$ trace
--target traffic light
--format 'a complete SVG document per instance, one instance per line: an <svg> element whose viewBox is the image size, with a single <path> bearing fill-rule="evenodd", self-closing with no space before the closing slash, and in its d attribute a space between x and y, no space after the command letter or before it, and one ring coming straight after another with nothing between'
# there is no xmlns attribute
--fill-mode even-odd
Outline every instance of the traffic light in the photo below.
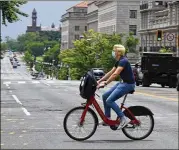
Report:
<svg viewBox="0 0 179 150"><path fill-rule="evenodd" d="M162 33L163 35L162 30L157 30L157 41L161 41L162 39Z"/></svg>

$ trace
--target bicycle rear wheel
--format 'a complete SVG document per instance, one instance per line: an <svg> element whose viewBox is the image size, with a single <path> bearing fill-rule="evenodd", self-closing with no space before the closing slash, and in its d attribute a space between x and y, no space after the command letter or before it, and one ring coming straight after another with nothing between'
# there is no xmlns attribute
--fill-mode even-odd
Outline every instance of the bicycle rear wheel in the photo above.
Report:
<svg viewBox="0 0 179 150"><path fill-rule="evenodd" d="M67 113L64 119L63 125L66 133L69 137L75 140L80 141L85 140L91 137L95 132L97 128L98 123L98 119L94 111L90 108L88 110L86 114L85 119L82 125L80 125L80 119L83 112L85 108L81 106L79 107L74 108Z"/></svg>
<svg viewBox="0 0 179 150"><path fill-rule="evenodd" d="M122 129L123 133L129 138L133 140L140 140L144 139L150 135L153 130L154 126L154 120L153 115L149 114L145 114L145 115L136 116L135 114L136 119L140 121L140 125L131 124L127 124L127 126Z"/></svg>

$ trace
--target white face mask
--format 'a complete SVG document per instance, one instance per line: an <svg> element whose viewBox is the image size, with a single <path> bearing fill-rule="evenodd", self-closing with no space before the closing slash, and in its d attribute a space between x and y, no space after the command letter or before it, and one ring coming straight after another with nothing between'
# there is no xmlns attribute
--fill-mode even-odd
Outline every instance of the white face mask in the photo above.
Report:
<svg viewBox="0 0 179 150"><path fill-rule="evenodd" d="M115 53L116 52L112 51L112 56L115 60L116 55L115 57Z"/></svg>

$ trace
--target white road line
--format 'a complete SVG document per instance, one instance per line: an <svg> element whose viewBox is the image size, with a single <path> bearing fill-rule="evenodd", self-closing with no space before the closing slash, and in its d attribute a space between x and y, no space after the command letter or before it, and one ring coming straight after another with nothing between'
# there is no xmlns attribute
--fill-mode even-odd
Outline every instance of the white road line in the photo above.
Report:
<svg viewBox="0 0 179 150"><path fill-rule="evenodd" d="M54 83L54 81L47 81L47 83Z"/></svg>
<svg viewBox="0 0 179 150"><path fill-rule="evenodd" d="M44 83L45 85L50 86L50 84L46 83Z"/></svg>
<svg viewBox="0 0 179 150"><path fill-rule="evenodd" d="M18 84L23 84L27 82L24 81L18 81Z"/></svg>
<svg viewBox="0 0 179 150"><path fill-rule="evenodd" d="M36 84L37 83L41 83L38 81L33 81L31 82Z"/></svg>
<svg viewBox="0 0 179 150"><path fill-rule="evenodd" d="M8 88L9 89L10 89L9 85Z"/></svg>
<svg viewBox="0 0 179 150"><path fill-rule="evenodd" d="M3 82L3 84L7 84L5 85L10 84L11 84L11 82Z"/></svg>
<svg viewBox="0 0 179 150"><path fill-rule="evenodd" d="M16 100L17 104L18 102L21 106L22 104L19 99L18 99L16 95L12 95L12 97ZM22 107L22 109L27 116L31 115L27 110L26 108Z"/></svg>
<svg viewBox="0 0 179 150"><path fill-rule="evenodd" d="M11 92L13 91L8 91Z"/></svg>
<svg viewBox="0 0 179 150"><path fill-rule="evenodd" d="M27 116L31 115L27 110L26 108L22 107L22 109Z"/></svg>
<svg viewBox="0 0 179 150"><path fill-rule="evenodd" d="M16 96L17 95L12 95L12 96L16 101L18 103L22 105L22 104Z"/></svg>

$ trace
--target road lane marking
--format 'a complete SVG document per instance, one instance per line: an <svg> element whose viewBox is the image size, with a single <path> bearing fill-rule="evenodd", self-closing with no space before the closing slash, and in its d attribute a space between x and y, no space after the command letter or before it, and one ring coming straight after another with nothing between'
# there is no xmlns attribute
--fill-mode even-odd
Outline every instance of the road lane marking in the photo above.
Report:
<svg viewBox="0 0 179 150"><path fill-rule="evenodd" d="M18 81L18 84L25 84L27 82L23 81Z"/></svg>
<svg viewBox="0 0 179 150"><path fill-rule="evenodd" d="M50 84L46 83L44 83L45 85L50 86Z"/></svg>
<svg viewBox="0 0 179 150"><path fill-rule="evenodd" d="M16 100L17 104L18 102L21 106L22 104L19 99L18 99L16 95L12 95L12 97ZM27 109L23 107L21 108L27 116L31 115L27 110Z"/></svg>
<svg viewBox="0 0 179 150"><path fill-rule="evenodd" d="M165 99L174 101L178 101L178 99L172 98L168 98L163 96L159 96L151 94L150 94L143 92L136 92L134 93L139 94L152 97L157 98Z"/></svg>
<svg viewBox="0 0 179 150"><path fill-rule="evenodd" d="M17 95L12 95L12 97L16 100L17 104L18 102L21 106L22 104L16 96Z"/></svg>
<svg viewBox="0 0 179 150"><path fill-rule="evenodd" d="M26 108L22 107L22 109L27 116L31 115L27 110Z"/></svg>
<svg viewBox="0 0 179 150"><path fill-rule="evenodd" d="M54 81L47 81L47 83L54 83Z"/></svg>
<svg viewBox="0 0 179 150"><path fill-rule="evenodd" d="M11 84L11 82L4 82L2 83L7 85L6 86L9 84Z"/></svg>
<svg viewBox="0 0 179 150"><path fill-rule="evenodd" d="M14 132L10 132L11 133L8 133L12 135L16 133Z"/></svg>
<svg viewBox="0 0 179 150"><path fill-rule="evenodd" d="M37 81L32 81L32 83L33 83L37 84L41 82Z"/></svg>
<svg viewBox="0 0 179 150"><path fill-rule="evenodd" d="M11 89L9 92L12 93Z"/></svg>

